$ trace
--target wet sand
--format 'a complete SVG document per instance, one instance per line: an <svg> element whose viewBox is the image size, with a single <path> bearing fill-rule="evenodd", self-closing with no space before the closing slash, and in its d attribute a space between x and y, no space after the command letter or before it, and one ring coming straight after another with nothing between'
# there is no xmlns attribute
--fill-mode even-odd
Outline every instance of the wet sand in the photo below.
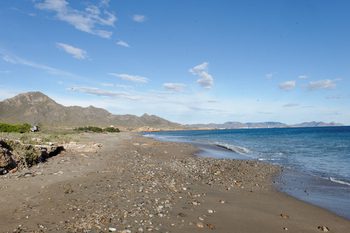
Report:
<svg viewBox="0 0 350 233"><path fill-rule="evenodd" d="M28 170L1 176L0 181L0 232L135 232L286 232L320 232L319 227L325 226L332 232L350 232L350 221L333 214L325 210L276 191L272 188L274 175L280 172L281 168L260 162L248 160L232 160L192 157L199 150L187 144L157 141L137 134L127 133L118 134L92 134L84 135L88 141L102 143L102 148L95 153L66 151Z"/></svg>

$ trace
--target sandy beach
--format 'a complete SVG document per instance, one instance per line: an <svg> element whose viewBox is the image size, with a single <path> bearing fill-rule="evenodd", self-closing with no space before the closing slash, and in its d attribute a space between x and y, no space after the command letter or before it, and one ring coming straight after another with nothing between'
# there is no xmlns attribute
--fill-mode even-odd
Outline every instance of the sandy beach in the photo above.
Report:
<svg viewBox="0 0 350 233"><path fill-rule="evenodd" d="M294 198L273 189L274 175L281 173L283 168L261 162L249 160L231 160L193 157L198 149L188 144L157 141L138 134L125 132L118 134L84 134L85 143L101 143L102 147L95 152L73 151L65 151L43 163L38 164L29 169L0 176L0 232L154 232L309 232L350 232L350 221L320 208Z"/></svg>

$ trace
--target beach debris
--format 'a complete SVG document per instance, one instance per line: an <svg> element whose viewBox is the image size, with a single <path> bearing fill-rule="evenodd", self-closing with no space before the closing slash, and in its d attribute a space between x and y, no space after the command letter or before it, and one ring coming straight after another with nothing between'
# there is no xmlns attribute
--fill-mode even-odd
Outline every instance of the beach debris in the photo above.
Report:
<svg viewBox="0 0 350 233"><path fill-rule="evenodd" d="M205 220L201 217L199 217L199 220L203 221Z"/></svg>
<svg viewBox="0 0 350 233"><path fill-rule="evenodd" d="M116 228L110 227L109 228L109 232L113 232L117 230Z"/></svg>
<svg viewBox="0 0 350 233"><path fill-rule="evenodd" d="M72 194L74 191L70 188L68 188L65 192L65 194Z"/></svg>
<svg viewBox="0 0 350 233"><path fill-rule="evenodd" d="M213 213L214 211L209 209L208 212L209 213Z"/></svg>
<svg viewBox="0 0 350 233"><path fill-rule="evenodd" d="M286 231L289 229L285 227L285 228L282 229Z"/></svg>
<svg viewBox="0 0 350 233"><path fill-rule="evenodd" d="M226 202L223 200L219 200L220 203L223 204Z"/></svg>
<svg viewBox="0 0 350 233"><path fill-rule="evenodd" d="M290 217L284 214L280 214L281 217L284 218L288 218Z"/></svg>
<svg viewBox="0 0 350 233"><path fill-rule="evenodd" d="M324 226L318 226L318 229L321 231L326 232L330 231L328 227Z"/></svg>
<svg viewBox="0 0 350 233"><path fill-rule="evenodd" d="M201 205L201 203L197 200L194 201L193 202L192 200L191 205L196 205L194 206Z"/></svg>
<svg viewBox="0 0 350 233"><path fill-rule="evenodd" d="M197 227L202 228L204 227L204 224L201 222L197 222Z"/></svg>
<svg viewBox="0 0 350 233"><path fill-rule="evenodd" d="M207 226L213 230L214 229L214 225L210 224L207 224Z"/></svg>
<svg viewBox="0 0 350 233"><path fill-rule="evenodd" d="M177 214L177 217L184 217L185 215L184 214L180 212L180 213Z"/></svg>

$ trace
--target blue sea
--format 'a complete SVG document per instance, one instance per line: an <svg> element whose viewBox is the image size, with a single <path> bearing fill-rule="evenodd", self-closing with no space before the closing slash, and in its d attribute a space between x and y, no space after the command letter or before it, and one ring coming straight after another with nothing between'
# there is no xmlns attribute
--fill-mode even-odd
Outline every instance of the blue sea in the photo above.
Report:
<svg viewBox="0 0 350 233"><path fill-rule="evenodd" d="M280 165L285 168L285 171L278 180L279 185L276 185L276 189L305 201L322 207L350 220L350 127L346 126L343 127L286 128L244 129L206 130L184 131L158 132L146 134L146 136L165 141L183 142L194 145L203 150L197 156L220 158L243 159L252 159Z"/></svg>

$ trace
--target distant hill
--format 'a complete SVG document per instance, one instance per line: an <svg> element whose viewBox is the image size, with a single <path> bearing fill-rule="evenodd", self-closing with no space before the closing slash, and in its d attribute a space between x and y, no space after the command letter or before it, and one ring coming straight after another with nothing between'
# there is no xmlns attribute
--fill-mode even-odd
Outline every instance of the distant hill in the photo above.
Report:
<svg viewBox="0 0 350 233"><path fill-rule="evenodd" d="M157 116L144 114L140 117L133 115L114 115L104 109L91 106L85 108L77 106L66 107L56 102L41 92L28 92L0 102L0 122L14 124L28 123L34 125L40 123L49 126L84 126L88 125L95 126L108 126L113 125L117 127L141 127L145 126L157 128L184 128L184 126L180 124L171 122Z"/></svg>
<svg viewBox="0 0 350 233"><path fill-rule="evenodd" d="M211 124L197 124L185 125L190 127L213 128L222 128L229 129L250 128L275 128L296 127L316 127L337 126L344 126L343 124L331 122L332 123L316 122L312 121L314 122L305 122L300 124L288 125L284 123L278 122L264 122L250 123L232 122L228 122L221 124L209 123Z"/></svg>

